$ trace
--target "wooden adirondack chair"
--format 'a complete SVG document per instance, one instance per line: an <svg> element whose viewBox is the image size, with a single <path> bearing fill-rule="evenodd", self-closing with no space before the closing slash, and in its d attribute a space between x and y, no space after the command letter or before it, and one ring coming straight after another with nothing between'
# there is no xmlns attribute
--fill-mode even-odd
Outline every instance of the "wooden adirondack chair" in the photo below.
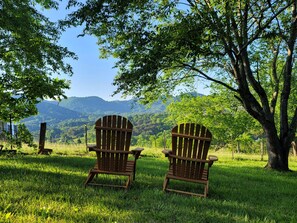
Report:
<svg viewBox="0 0 297 223"><path fill-rule="evenodd" d="M215 156L209 156L207 160L208 151L211 143L212 135L210 131L205 127L201 125L192 123L187 123L176 126L172 129L172 150L163 150L163 153L168 157L170 162L169 166L169 170L165 177L163 185L163 191L172 191L176 192L190 195L207 197L208 193L208 187L209 183L208 179L209 173L209 168L212 166L213 162L219 159ZM172 189L168 188L169 182L170 179L175 180L180 180L195 183L204 184L204 193L194 193L181 190Z"/></svg>
<svg viewBox="0 0 297 223"><path fill-rule="evenodd" d="M143 148L137 148L133 150L129 150L132 133L133 126L131 122L124 117L119 116L115 115L104 116L104 117L97 120L95 125L96 133L96 145L88 145L89 151L95 151L97 156L97 161L95 167L90 170L86 181L84 186L91 185L109 186L118 187L122 187L128 189L131 183L135 179L136 163L137 159L138 159ZM92 182L94 176L99 174L105 174L120 175L127 176L127 180L125 185L108 185L96 183ZM131 153L134 157L134 160L129 160L128 157Z"/></svg>

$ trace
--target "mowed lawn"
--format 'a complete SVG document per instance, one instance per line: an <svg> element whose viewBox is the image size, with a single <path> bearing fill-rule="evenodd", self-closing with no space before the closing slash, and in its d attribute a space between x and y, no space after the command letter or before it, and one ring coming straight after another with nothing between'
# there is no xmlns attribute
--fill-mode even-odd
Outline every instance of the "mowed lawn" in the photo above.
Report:
<svg viewBox="0 0 297 223"><path fill-rule="evenodd" d="M48 156L37 155L33 154L9 156L4 155L0 156L0 222L122 222L297 222L297 161L295 157L290 158L290 168L295 171L288 173L282 173L264 169L266 161L260 161L260 155L250 155L236 154L233 161L230 154L225 152L210 152L209 154L217 155L220 160L213 165L210 174L210 189L208 198L201 198L163 192L162 187L164 176L168 167L168 160L160 154L161 149L146 149L142 157L138 160L136 178L129 191L104 187L90 187L84 188L83 183L87 176L88 170L95 164L95 158L93 154L87 154L83 152L68 153L58 152ZM178 182L174 182L174 187L185 188L192 191L203 189L195 185ZM108 183L113 182L122 183L122 179L107 176L98 178Z"/></svg>

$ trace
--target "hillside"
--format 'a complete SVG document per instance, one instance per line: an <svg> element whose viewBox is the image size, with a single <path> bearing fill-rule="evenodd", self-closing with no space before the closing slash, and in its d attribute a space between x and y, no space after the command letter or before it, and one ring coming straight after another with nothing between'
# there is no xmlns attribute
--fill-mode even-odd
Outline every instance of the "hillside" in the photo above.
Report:
<svg viewBox="0 0 297 223"><path fill-rule="evenodd" d="M63 107L58 104L58 103L50 101L44 101L38 104L37 103L38 115L32 116L21 121L26 124L26 125L30 131L35 131L39 129L39 124L42 122L46 122L52 125L57 124L65 120L73 119L77 119L87 117L80 113Z"/></svg>

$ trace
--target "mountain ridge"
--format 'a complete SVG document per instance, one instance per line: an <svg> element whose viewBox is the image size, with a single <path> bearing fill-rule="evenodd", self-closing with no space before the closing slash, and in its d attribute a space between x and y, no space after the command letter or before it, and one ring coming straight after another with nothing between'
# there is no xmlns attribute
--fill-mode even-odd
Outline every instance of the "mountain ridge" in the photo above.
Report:
<svg viewBox="0 0 297 223"><path fill-rule="evenodd" d="M55 126L64 121L84 122L95 121L98 117L109 114L128 116L139 114L154 114L165 113L167 105L173 101L179 100L181 98L179 96L168 100L165 104L160 100L153 103L149 106L142 105L138 100L133 99L127 100L121 100L107 101L97 96L89 96L87 97L70 97L59 102L57 101L43 101L37 104L38 114L22 120L21 122L25 124L30 131L37 131L41 122L47 122L48 125ZM202 94L196 93L190 93L190 95L195 96L203 96Z"/></svg>
<svg viewBox="0 0 297 223"><path fill-rule="evenodd" d="M96 117L102 116L108 114L114 114L123 115L134 114L157 113L162 113L166 110L166 105L160 102L156 102L152 104L150 108L140 104L135 100L123 100L107 101L99 97L95 96L91 96L87 97L70 97L59 102L57 101L43 101L37 104L38 114L34 116L29 117L20 121L27 126L30 131L37 131L41 122L46 122L50 125L55 125L61 122L69 120L77 120L79 119L92 120Z"/></svg>

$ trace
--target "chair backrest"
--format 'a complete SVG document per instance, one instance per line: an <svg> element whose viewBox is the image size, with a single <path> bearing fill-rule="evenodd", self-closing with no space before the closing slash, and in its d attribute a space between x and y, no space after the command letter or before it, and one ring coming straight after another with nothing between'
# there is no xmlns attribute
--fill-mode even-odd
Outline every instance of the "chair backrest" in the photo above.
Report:
<svg viewBox="0 0 297 223"><path fill-rule="evenodd" d="M102 150L96 152L97 156L97 164L99 169L102 170L118 172L124 172L126 167L131 139L133 127L132 123L124 117L116 115L108 115L110 116L105 116L97 120L95 125L96 133L96 143L97 149Z"/></svg>
<svg viewBox="0 0 297 223"><path fill-rule="evenodd" d="M173 175L184 178L195 179L201 179L204 171L205 163L198 160L206 160L212 137L211 132L205 127L201 125L192 123L187 123L176 126L172 129L172 165Z"/></svg>

